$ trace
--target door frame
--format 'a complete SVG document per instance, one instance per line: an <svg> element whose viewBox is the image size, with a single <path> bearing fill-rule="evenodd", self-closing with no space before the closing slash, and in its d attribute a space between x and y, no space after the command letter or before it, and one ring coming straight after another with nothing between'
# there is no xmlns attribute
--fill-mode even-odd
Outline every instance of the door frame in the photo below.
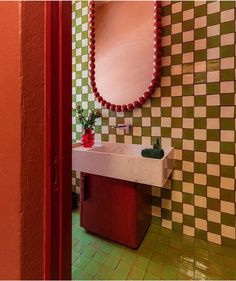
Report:
<svg viewBox="0 0 236 281"><path fill-rule="evenodd" d="M45 124L46 128L45 141L45 181L46 191L45 198L46 202L45 211L45 279L50 280L63 279L71 280L72 224L71 187L72 155L72 142L71 138L72 130L71 112L72 102L72 1L46 1L45 4L45 95Z"/></svg>

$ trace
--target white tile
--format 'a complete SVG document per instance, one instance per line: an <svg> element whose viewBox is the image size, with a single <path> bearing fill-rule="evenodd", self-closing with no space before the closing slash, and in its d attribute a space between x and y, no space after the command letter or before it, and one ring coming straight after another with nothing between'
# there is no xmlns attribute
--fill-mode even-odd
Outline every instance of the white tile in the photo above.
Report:
<svg viewBox="0 0 236 281"><path fill-rule="evenodd" d="M216 35L220 35L220 25L218 24L219 25L208 26L207 29L207 37L216 36Z"/></svg>
<svg viewBox="0 0 236 281"><path fill-rule="evenodd" d="M207 234L207 238L209 242L212 242L220 245L221 243L221 236L220 235L208 232Z"/></svg>
<svg viewBox="0 0 236 281"><path fill-rule="evenodd" d="M207 204L207 198L203 196L195 195L194 196L194 205L198 207L206 208Z"/></svg>
<svg viewBox="0 0 236 281"><path fill-rule="evenodd" d="M169 117L162 117L161 120L161 126L164 127L171 127L171 118Z"/></svg>
<svg viewBox="0 0 236 281"><path fill-rule="evenodd" d="M195 62L194 65L194 71L197 72L206 72L206 61L201 61L199 62Z"/></svg>
<svg viewBox="0 0 236 281"><path fill-rule="evenodd" d="M220 199L220 189L215 187L207 186L207 197L215 199Z"/></svg>
<svg viewBox="0 0 236 281"><path fill-rule="evenodd" d="M125 135L124 138L124 143L127 144L132 144L132 136L128 135Z"/></svg>
<svg viewBox="0 0 236 281"><path fill-rule="evenodd" d="M195 184L206 185L207 181L207 179L206 174L194 173L194 182Z"/></svg>
<svg viewBox="0 0 236 281"><path fill-rule="evenodd" d="M234 155L226 154L221 153L220 156L220 164L223 165L230 166L234 166Z"/></svg>
<svg viewBox="0 0 236 281"><path fill-rule="evenodd" d="M172 107L171 109L172 113L172 117L182 117L182 107Z"/></svg>
<svg viewBox="0 0 236 281"><path fill-rule="evenodd" d="M206 107L202 106L203 107L194 107L194 117L196 118L197 117L201 117L205 118L206 116Z"/></svg>
<svg viewBox="0 0 236 281"><path fill-rule="evenodd" d="M192 227L185 225L183 225L183 233L190 236L194 236L195 234L195 229Z"/></svg>
<svg viewBox="0 0 236 281"><path fill-rule="evenodd" d="M223 225L222 223L221 228L221 232L222 236L235 240L236 238L236 231L235 227Z"/></svg>
<svg viewBox="0 0 236 281"><path fill-rule="evenodd" d="M192 52L187 52L189 53L184 53L182 54L183 62L184 63L190 63L194 61L194 53Z"/></svg>
<svg viewBox="0 0 236 281"><path fill-rule="evenodd" d="M183 11L183 21L186 21L194 18L194 9L190 9Z"/></svg>
<svg viewBox="0 0 236 281"><path fill-rule="evenodd" d="M227 69L234 68L234 60L231 56L230 58L223 58L220 60L221 64L221 69Z"/></svg>
<svg viewBox="0 0 236 281"><path fill-rule="evenodd" d="M194 95L205 95L206 93L206 84L195 84L194 87Z"/></svg>
<svg viewBox="0 0 236 281"><path fill-rule="evenodd" d="M208 221L214 222L217 223L221 223L221 213L213 210L208 209L207 212L207 217Z"/></svg>
<svg viewBox="0 0 236 281"><path fill-rule="evenodd" d="M221 212L227 213L230 214L235 215L235 210L234 203L232 202L225 201L221 200Z"/></svg>
<svg viewBox="0 0 236 281"><path fill-rule="evenodd" d="M165 16L162 16L161 21L162 22L162 26L167 26L171 24L171 16L169 15Z"/></svg>
<svg viewBox="0 0 236 281"><path fill-rule="evenodd" d="M218 47L213 48L207 49L207 58L208 60L215 59L219 59L220 57L220 48Z"/></svg>
<svg viewBox="0 0 236 281"><path fill-rule="evenodd" d="M160 127L152 127L151 130L151 135L154 136L158 136L159 138L160 134Z"/></svg>
<svg viewBox="0 0 236 281"><path fill-rule="evenodd" d="M202 230L207 231L207 221L199 218L195 218L195 226L197 229L201 229Z"/></svg>
<svg viewBox="0 0 236 281"><path fill-rule="evenodd" d="M189 204L185 204L184 202L183 207L183 213L189 215L194 216L194 206Z"/></svg>
<svg viewBox="0 0 236 281"><path fill-rule="evenodd" d="M211 3L207 3L207 14L210 14L215 13L220 11L220 1L215 1Z"/></svg>
<svg viewBox="0 0 236 281"><path fill-rule="evenodd" d="M133 135L136 136L141 136L142 134L142 132L141 127L133 127Z"/></svg>
<svg viewBox="0 0 236 281"><path fill-rule="evenodd" d="M234 81L223 81L225 82L220 82L220 93L234 93Z"/></svg>
<svg viewBox="0 0 236 281"><path fill-rule="evenodd" d="M183 161L182 163L182 167L183 171L192 172L194 172L194 163L189 161Z"/></svg>
<svg viewBox="0 0 236 281"><path fill-rule="evenodd" d="M171 10L172 14L177 13L182 11L182 2L178 2L171 5Z"/></svg>
<svg viewBox="0 0 236 281"><path fill-rule="evenodd" d="M234 44L234 33L228 33L230 34L225 34L221 35L221 46L232 45Z"/></svg>
<svg viewBox="0 0 236 281"><path fill-rule="evenodd" d="M182 32L182 23L175 23L177 24L172 24L171 27L171 33L174 34Z"/></svg>
<svg viewBox="0 0 236 281"><path fill-rule="evenodd" d="M194 127L194 119L192 118L183 118L182 123L183 121L182 127L185 128L193 129Z"/></svg>
<svg viewBox="0 0 236 281"><path fill-rule="evenodd" d="M221 22L225 22L235 20L234 13L234 9L228 9L230 10L221 11Z"/></svg>
<svg viewBox="0 0 236 281"><path fill-rule="evenodd" d="M207 42L205 38L197 40L194 41L195 50L199 50L206 49L207 43Z"/></svg>
<svg viewBox="0 0 236 281"><path fill-rule="evenodd" d="M207 133L206 129L194 129L194 139L197 140L206 140L207 138L207 134L205 133Z"/></svg>
<svg viewBox="0 0 236 281"><path fill-rule="evenodd" d="M152 215L157 217L161 217L161 208L159 207L153 206L151 207L152 209Z"/></svg>
<svg viewBox="0 0 236 281"><path fill-rule="evenodd" d="M189 140L183 139L183 150L194 150L194 141L193 140Z"/></svg>
<svg viewBox="0 0 236 281"><path fill-rule="evenodd" d="M151 113L152 117L160 117L160 107L152 107L151 109Z"/></svg>
<svg viewBox="0 0 236 281"><path fill-rule="evenodd" d="M182 128L172 128L171 131L171 137L174 138L182 138L183 131Z"/></svg>
<svg viewBox="0 0 236 281"><path fill-rule="evenodd" d="M172 55L181 54L182 52L182 44L175 44L171 46L171 53Z"/></svg>
<svg viewBox="0 0 236 281"><path fill-rule="evenodd" d="M171 208L172 204L170 203L172 203L171 200L165 199L166 198L161 198L161 208L162 208L166 209L171 210Z"/></svg>
<svg viewBox="0 0 236 281"><path fill-rule="evenodd" d="M195 29L200 28L207 26L207 17L205 16L201 16L203 17L198 17L194 19L194 25Z"/></svg>
<svg viewBox="0 0 236 281"><path fill-rule="evenodd" d="M178 202L182 203L183 201L183 193L179 191L172 191L172 193L170 194L172 194L171 198L174 202Z"/></svg>
<svg viewBox="0 0 236 281"><path fill-rule="evenodd" d="M207 129L220 129L220 119L218 118L208 118L206 119L207 123Z"/></svg>
<svg viewBox="0 0 236 281"><path fill-rule="evenodd" d="M172 221L175 222L179 223L183 223L183 214L175 212L172 212Z"/></svg>
<svg viewBox="0 0 236 281"><path fill-rule="evenodd" d="M151 125L151 118L149 117L143 117L142 120L142 126L146 127L150 127Z"/></svg>
<svg viewBox="0 0 236 281"><path fill-rule="evenodd" d="M171 107L171 97L163 97L161 100L161 107Z"/></svg>
<svg viewBox="0 0 236 281"><path fill-rule="evenodd" d="M209 175L216 176L220 176L220 166L215 164L207 164L207 174Z"/></svg>
<svg viewBox="0 0 236 281"><path fill-rule="evenodd" d="M183 182L182 185L182 191L185 193L194 194L194 184L193 183Z"/></svg>
<svg viewBox="0 0 236 281"><path fill-rule="evenodd" d="M192 96L183 96L182 101L183 107L188 106L194 106L194 97Z"/></svg>
<svg viewBox="0 0 236 281"><path fill-rule="evenodd" d="M114 143L116 143L116 135L113 135L109 134L109 142Z"/></svg>
<svg viewBox="0 0 236 281"><path fill-rule="evenodd" d="M171 36L169 35L167 36L163 36L161 40L162 47L168 46L171 45Z"/></svg>
<svg viewBox="0 0 236 281"><path fill-rule="evenodd" d="M226 130L221 130L220 135L220 140L224 142L234 142L235 138L235 133L234 131Z"/></svg>
<svg viewBox="0 0 236 281"><path fill-rule="evenodd" d="M215 106L220 105L220 95L218 94L214 95L207 95L207 106Z"/></svg>
<svg viewBox="0 0 236 281"><path fill-rule="evenodd" d="M210 71L208 72L207 73L207 82L218 82L220 79L220 72L218 71Z"/></svg>
<svg viewBox="0 0 236 281"><path fill-rule="evenodd" d="M187 42L195 40L194 39L194 31L192 30L188 31L182 33L183 38L183 42Z"/></svg>
<svg viewBox="0 0 236 281"><path fill-rule="evenodd" d="M217 141L207 141L207 152L219 153L220 151L220 143Z"/></svg>
<svg viewBox="0 0 236 281"><path fill-rule="evenodd" d="M197 162L202 163L206 163L207 161L207 156L206 158L207 154L204 152L200 152L194 151L194 161Z"/></svg>
<svg viewBox="0 0 236 281"><path fill-rule="evenodd" d="M183 85L187 85L195 83L194 82L194 78L193 74L185 74L181 77L183 77L183 82L182 80Z"/></svg>
<svg viewBox="0 0 236 281"><path fill-rule="evenodd" d="M162 226L168 228L168 229L172 229L172 222L168 220L162 219Z"/></svg>
<svg viewBox="0 0 236 281"><path fill-rule="evenodd" d="M182 65L172 65L171 68L171 75L175 75L182 74Z"/></svg>
<svg viewBox="0 0 236 281"><path fill-rule="evenodd" d="M220 184L221 188L229 190L234 190L235 186L235 179L233 178L220 177Z"/></svg>

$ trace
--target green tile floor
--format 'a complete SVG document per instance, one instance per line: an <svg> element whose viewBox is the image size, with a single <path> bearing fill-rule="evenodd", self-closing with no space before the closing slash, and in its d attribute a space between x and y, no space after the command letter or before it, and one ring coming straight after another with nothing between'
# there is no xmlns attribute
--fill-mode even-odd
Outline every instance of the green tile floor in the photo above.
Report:
<svg viewBox="0 0 236 281"><path fill-rule="evenodd" d="M78 211L74 211L72 215L72 278L76 279L119 280L133 279L131 280L141 279L158 280L163 279L168 280L179 279L183 280L187 279L206 280L236 280L236 250L224 247L188 236L177 233L161 227L156 220L152 223L139 249L137 250L132 250L119 244L101 238L95 235L89 233L80 227L80 217Z"/></svg>

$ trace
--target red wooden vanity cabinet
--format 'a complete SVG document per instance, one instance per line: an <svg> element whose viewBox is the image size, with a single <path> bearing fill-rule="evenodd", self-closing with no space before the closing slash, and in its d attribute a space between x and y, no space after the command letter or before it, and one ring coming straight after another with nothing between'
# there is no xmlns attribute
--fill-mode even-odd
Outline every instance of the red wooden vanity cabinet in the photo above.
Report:
<svg viewBox="0 0 236 281"><path fill-rule="evenodd" d="M89 231L125 245L134 249L138 248L150 224L151 218L151 186L125 181L101 176L84 173L81 173L80 184L80 204L81 226Z"/></svg>

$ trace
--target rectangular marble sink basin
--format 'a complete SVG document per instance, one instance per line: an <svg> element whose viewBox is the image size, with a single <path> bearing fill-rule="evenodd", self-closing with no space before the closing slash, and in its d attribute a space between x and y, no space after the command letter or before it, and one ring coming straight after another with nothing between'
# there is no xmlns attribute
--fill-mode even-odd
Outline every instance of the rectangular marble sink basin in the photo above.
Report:
<svg viewBox="0 0 236 281"><path fill-rule="evenodd" d="M126 144L103 142L96 143L92 148L85 148L78 144L74 144L72 151L72 169L82 172L114 178L149 185L162 187L164 186L174 167L174 151L173 147L163 148L165 153L164 157L161 159L146 158L141 156L141 150L145 148L151 148L151 147L133 144Z"/></svg>

